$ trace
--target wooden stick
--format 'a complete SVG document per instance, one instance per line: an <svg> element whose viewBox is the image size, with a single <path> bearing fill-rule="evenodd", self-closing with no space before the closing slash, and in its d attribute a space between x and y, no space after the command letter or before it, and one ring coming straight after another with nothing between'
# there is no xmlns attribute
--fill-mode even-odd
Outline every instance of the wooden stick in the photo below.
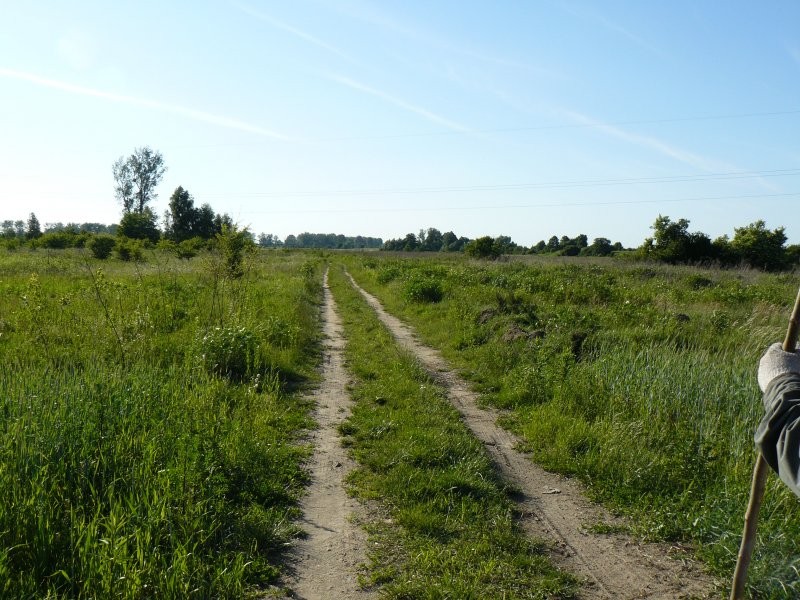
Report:
<svg viewBox="0 0 800 600"><path fill-rule="evenodd" d="M731 591L730 600L743 600L748 570L755 544L759 513L764 494L769 467L760 453L757 458L753 474L750 497L745 517L744 529ZM787 333L783 345L783 350L787 352L795 352L800 326L800 290L799 292L790 319Z"/></svg>

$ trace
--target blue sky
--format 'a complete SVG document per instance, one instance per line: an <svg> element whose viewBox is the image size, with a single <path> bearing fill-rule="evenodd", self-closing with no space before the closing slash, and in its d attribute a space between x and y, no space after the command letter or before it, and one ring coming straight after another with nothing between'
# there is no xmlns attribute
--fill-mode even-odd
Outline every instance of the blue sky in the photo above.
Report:
<svg viewBox="0 0 800 600"><path fill-rule="evenodd" d="M332 232L395 238L428 226L470 237L505 234L526 246L555 235L607 237L631 247L641 243L658 214L691 219L691 228L716 237L761 218L772 228L785 225L791 243L800 243L800 2L793 1L476 1L248 0L193 2L0 2L0 219L24 219L33 210L42 222L117 221L121 211L113 196L112 162L145 144L163 153L168 169L153 207L160 214L178 185L256 233Z"/></svg>

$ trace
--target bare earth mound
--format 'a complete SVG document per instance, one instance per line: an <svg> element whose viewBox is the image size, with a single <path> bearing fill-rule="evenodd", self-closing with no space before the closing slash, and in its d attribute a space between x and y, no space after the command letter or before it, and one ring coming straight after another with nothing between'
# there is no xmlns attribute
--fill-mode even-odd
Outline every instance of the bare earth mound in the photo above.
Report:
<svg viewBox="0 0 800 600"><path fill-rule="evenodd" d="M395 317L387 313L377 299L361 289L350 276L352 283L366 299L401 345L413 353L434 378L448 389L450 399L476 437L482 441L504 478L521 492L516 499L521 514L520 524L529 535L554 541L552 557L556 564L585 581L579 596L588 600L606 599L627 600L641 599L666 600L712 597L716 584L682 550L662 544L645 544L623 535L596 534L587 530L588 526L598 523L614 523L615 519L605 510L587 500L578 482L545 471L537 466L524 454L516 450L519 441L510 433L497 425L497 413L478 407L476 393L452 370L437 351L418 342L412 330Z"/></svg>
<svg viewBox="0 0 800 600"><path fill-rule="evenodd" d="M353 465L340 441L336 426L347 416L350 401L347 389L348 377L344 367L343 349L344 345L341 322L335 311L334 302L328 286L325 273L323 318L326 341L323 363L323 382L313 395L317 407L314 415L319 427L309 438L316 451L309 463L312 480L301 506L304 514L303 522L308 536L298 542L292 553L291 574L286 578L285 585L292 590L290 597L306 600L328 600L340 598L371 598L372 595L360 589L358 582L358 568L363 563L367 537L354 520L361 508L358 502L346 494L342 481Z"/></svg>

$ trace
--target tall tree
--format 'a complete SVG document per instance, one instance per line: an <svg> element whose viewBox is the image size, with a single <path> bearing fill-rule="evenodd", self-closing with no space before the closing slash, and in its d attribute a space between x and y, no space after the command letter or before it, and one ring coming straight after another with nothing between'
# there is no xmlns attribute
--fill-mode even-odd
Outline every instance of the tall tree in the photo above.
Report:
<svg viewBox="0 0 800 600"><path fill-rule="evenodd" d="M195 235L196 235L204 239L210 239L220 231L216 228L215 221L215 213L209 204L205 203L199 209L197 213L196 231Z"/></svg>
<svg viewBox="0 0 800 600"><path fill-rule="evenodd" d="M148 203L157 197L155 189L162 178L166 170L163 157L160 153L146 146L141 148L136 148L129 157L120 157L114 164L112 170L115 181L115 192L117 199L121 202L124 214L135 212L142 215Z"/></svg>
<svg viewBox="0 0 800 600"><path fill-rule="evenodd" d="M169 229L166 234L175 241L179 242L198 235L197 229L199 212L194 205L194 200L187 190L179 186L173 193L169 202Z"/></svg>
<svg viewBox="0 0 800 600"><path fill-rule="evenodd" d="M40 223L38 219L34 213L30 213L27 223L27 229L26 227L25 237L28 239L34 239L40 237L42 234Z"/></svg>

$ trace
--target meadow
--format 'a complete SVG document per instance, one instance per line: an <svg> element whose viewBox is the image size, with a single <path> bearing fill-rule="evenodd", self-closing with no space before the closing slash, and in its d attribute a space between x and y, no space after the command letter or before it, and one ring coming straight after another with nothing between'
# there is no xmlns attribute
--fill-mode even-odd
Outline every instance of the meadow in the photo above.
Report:
<svg viewBox="0 0 800 600"><path fill-rule="evenodd" d="M232 272L222 256L211 252L187 262L163 252L145 251L142 261L96 260L86 251L19 250L0 253L0 596L6 598L240 598L276 580L281 552L296 534L297 500L307 477L301 463L310 451L302 442L302 431L311 425L308 404L301 395L303 385L317 376L320 274L315 258L300 254L258 254L244 259L238 272Z"/></svg>
<svg viewBox="0 0 800 600"><path fill-rule="evenodd" d="M751 436L762 412L755 376L757 361L768 343L782 339L800 279L796 275L667 266L599 259L525 258L486 263L461 256L402 256L380 253L329 254L331 284L344 322L355 405L340 434L359 466L349 478L350 491L374 508L365 583L388 597L570 597L575 581L548 564L542 544L526 539L517 528L510 493L437 384L394 341L343 276L343 266L391 312L406 320L481 392L483 402L503 410L503 424L518 434L536 463L584 481L592 497L629 518L632 535L691 546L714 574L728 579L735 561L755 454ZM251 254L233 271L222 253L204 252L189 261L161 251L144 251L141 261L95 260L87 250L20 250L0 252L0 580L0 598L242 598L278 582L285 550L299 533L297 501L307 483L305 430L313 425L304 393L318 378L322 254L276 250ZM769 481L750 578L754 598L792 598L800 594L800 503L774 476ZM586 526L602 534L606 524L589 522Z"/></svg>
<svg viewBox="0 0 800 600"><path fill-rule="evenodd" d="M484 402L504 410L503 424L519 434L534 460L549 469L576 477L586 483L592 497L630 518L632 533L645 538L691 545L713 573L727 580L735 563L755 456L752 435L763 411L755 375L758 361L769 342L782 340L800 280L796 275L630 263L609 260L541 259L488 263L438 255L416 258L369 254L342 259L359 284L380 298L389 311L408 321L428 344L438 348L482 394ZM800 503L776 477L770 477L750 576L751 592L759 598L793 598L800 593L797 570L800 565Z"/></svg>

